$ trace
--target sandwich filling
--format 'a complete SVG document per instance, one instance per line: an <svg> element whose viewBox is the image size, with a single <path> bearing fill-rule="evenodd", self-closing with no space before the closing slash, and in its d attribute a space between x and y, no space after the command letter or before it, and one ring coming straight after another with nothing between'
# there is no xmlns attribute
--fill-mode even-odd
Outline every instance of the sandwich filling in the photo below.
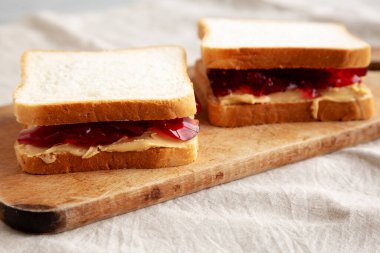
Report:
<svg viewBox="0 0 380 253"><path fill-rule="evenodd" d="M199 131L199 121L188 117L169 120L145 121L128 121L98 122L75 124L47 126L35 126L24 129L20 132L17 140L20 148L25 150L31 156L38 156L46 162L55 162L55 157L51 154L68 152L74 155L82 156L82 158L89 158L102 151L113 152L141 151L155 147L181 147L196 137Z"/></svg>
<svg viewBox="0 0 380 253"><path fill-rule="evenodd" d="M338 88L343 87L357 83L361 83L361 78L367 74L367 68L339 69L306 69L302 68L290 69L285 68L283 69L253 69L245 70L223 69L208 69L207 74L214 96L219 97L226 96L230 94L250 94L257 97L268 95L272 93L297 90L305 99L313 99L321 96L321 90L332 88Z"/></svg>
<svg viewBox="0 0 380 253"><path fill-rule="evenodd" d="M367 74L367 68L337 69L309 69L299 68L297 69L255 69L245 70L223 69L207 69L207 76L213 93L220 103L224 105L241 104L272 103L292 103L306 101L312 101L311 111L314 118L318 118L319 101L326 100L341 102L352 101L358 99L365 99L372 96L370 91L362 82L363 77Z"/></svg>

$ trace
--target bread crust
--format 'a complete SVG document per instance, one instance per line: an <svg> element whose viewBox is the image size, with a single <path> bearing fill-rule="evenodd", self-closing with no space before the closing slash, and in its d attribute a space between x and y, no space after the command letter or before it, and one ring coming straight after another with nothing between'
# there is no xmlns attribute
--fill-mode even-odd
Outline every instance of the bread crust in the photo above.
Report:
<svg viewBox="0 0 380 253"><path fill-rule="evenodd" d="M214 125L222 127L236 127L261 124L295 122L324 121L336 121L365 120L371 118L375 113L373 97L368 97L358 100L346 102L340 102L324 100L320 101L317 118L313 118L311 107L313 101L308 101L292 103L268 103L246 104L223 105L219 103L217 99L213 94L209 86L209 82L202 69L202 64L199 60L195 65L196 85L198 92L206 93L207 101L207 111L209 122Z"/></svg>
<svg viewBox="0 0 380 253"><path fill-rule="evenodd" d="M370 47L367 43L363 43L363 47L350 49L336 48L286 48L282 47L270 48L213 48L202 46L202 57L203 63L206 68L228 69L261 69L284 68L356 68L367 67L370 62ZM198 23L198 34L201 39L207 36L208 32L208 28L205 20L201 19Z"/></svg>
<svg viewBox="0 0 380 253"><path fill-rule="evenodd" d="M21 152L20 149L15 148L18 161L23 171L30 174L55 174L77 172L82 172L100 170L127 169L127 168L146 169L152 169L156 168L178 166L188 164L194 161L197 157L198 144L197 139L195 141L189 142L189 145L183 148L169 148L165 147L153 148L143 151L113 152L101 152L92 157L87 159L83 159L79 156L76 156L66 152L65 153L57 154L55 162L51 163L46 163L40 158L36 156L31 157L26 154ZM20 145L16 143L15 146Z"/></svg>
<svg viewBox="0 0 380 253"><path fill-rule="evenodd" d="M292 48L248 48L226 49L222 49L202 47L202 56L204 65L208 68L225 69L260 69L283 68L358 68L367 67L370 62L370 47L347 50L341 49L326 49L322 48L318 49Z"/></svg>
<svg viewBox="0 0 380 253"><path fill-rule="evenodd" d="M194 95L171 100L153 101L122 101L106 102L104 101L81 103L57 104L32 106L23 104L15 104L14 109L17 121L26 125L53 125L108 121L129 120L135 121L144 120L164 120L168 119L181 118L194 115L196 111Z"/></svg>
<svg viewBox="0 0 380 253"><path fill-rule="evenodd" d="M319 102L318 116L315 120L312 115L311 109L312 102L286 103L239 104L235 105L222 105L214 99L209 97L207 101L207 105L208 117L211 124L222 127L236 127L252 125L275 123L294 122L325 121L338 121L365 120L370 118L374 115L373 97L368 97L364 99L347 102L338 102L325 100Z"/></svg>
<svg viewBox="0 0 380 253"><path fill-rule="evenodd" d="M26 125L50 125L69 124L104 121L131 120L135 121L144 120L162 120L186 117L196 114L196 106L194 94L190 94L187 96L173 99L157 100L139 100L117 101L92 101L77 103L44 104L38 105L34 105L14 103L14 111L17 121ZM21 58L21 82L14 94L14 102L16 98L17 91L22 88L25 77L26 60L29 52L25 52ZM188 76L186 62L186 55L185 50L181 48L183 56L183 74L187 77L188 85L194 86ZM129 50L139 50L150 49L149 48L127 49ZM64 51L54 51L50 50L45 52L66 52ZM73 50L66 53L78 53ZM43 50L34 50L34 52L40 52ZM113 50L116 51L124 51L122 50Z"/></svg>

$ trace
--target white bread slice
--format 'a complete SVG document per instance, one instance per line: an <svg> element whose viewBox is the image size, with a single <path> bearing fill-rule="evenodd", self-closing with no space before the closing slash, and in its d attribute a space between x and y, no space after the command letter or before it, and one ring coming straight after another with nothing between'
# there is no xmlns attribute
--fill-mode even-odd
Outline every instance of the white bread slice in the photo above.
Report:
<svg viewBox="0 0 380 253"><path fill-rule="evenodd" d="M22 72L21 82L14 95L15 116L19 122L28 125L52 125L72 123L125 120L160 120L178 118L195 115L196 109L192 84L188 76L186 66L186 57L184 49L174 46L163 46L147 48L92 52L33 51L25 52L21 60Z"/></svg>
<svg viewBox="0 0 380 253"><path fill-rule="evenodd" d="M45 163L39 156L32 156L23 149L18 148L19 144L15 144L16 155L19 163L23 171L32 174L54 174L76 172L82 172L98 170L125 169L127 168L150 169L165 167L178 166L188 164L196 160L198 147L198 137L196 137L191 140L184 142L181 147L161 147L151 148L144 151L112 152L103 151L89 158L85 159L67 152L64 153L56 154L56 158L54 162L50 163Z"/></svg>
<svg viewBox="0 0 380 253"><path fill-rule="evenodd" d="M198 32L201 39L202 55L203 64L208 68L231 69L244 69L293 68L358 68L368 66L370 61L370 45L350 34L344 26L331 23L321 23L285 21L245 20L239 19L206 18L200 20L198 26Z"/></svg>
<svg viewBox="0 0 380 253"><path fill-rule="evenodd" d="M311 109L312 101L308 100L298 102L280 103L275 103L239 104L223 105L213 94L202 62L200 60L195 63L195 76L194 83L198 95L199 92L202 103L207 105L207 113L210 124L222 127L236 127L252 125L276 123L293 122L324 121L336 121L363 120L371 118L375 113L373 97L370 95L362 99L358 99L351 101L346 101L342 102L325 100L320 101L318 110L317 117L314 117Z"/></svg>

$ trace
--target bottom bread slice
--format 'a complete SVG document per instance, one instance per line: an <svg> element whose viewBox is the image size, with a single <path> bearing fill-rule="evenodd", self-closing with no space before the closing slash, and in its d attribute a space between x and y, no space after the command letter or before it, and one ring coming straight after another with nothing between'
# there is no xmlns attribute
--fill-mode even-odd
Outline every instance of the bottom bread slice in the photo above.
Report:
<svg viewBox="0 0 380 253"><path fill-rule="evenodd" d="M314 118L311 111L312 102L308 101L295 103L271 103L249 104L223 105L209 97L207 100L207 105L208 117L211 124L223 127L236 127L250 125L274 123L293 122L322 121L338 121L361 120L369 119L373 114L373 100L371 96L363 99L345 102L338 102L326 100L319 102L319 106L317 118Z"/></svg>
<svg viewBox="0 0 380 253"><path fill-rule="evenodd" d="M89 158L83 158L67 152L55 154L55 161L47 164L44 160L37 156L32 156L23 149L18 148L21 144L15 143L16 156L23 171L32 174L54 174L76 172L81 172L99 170L108 170L130 168L147 169L177 166L188 164L194 161L197 157L198 141L196 136L195 138L187 142L189 143L180 148L164 147L151 148L144 151L112 152L103 151Z"/></svg>
<svg viewBox="0 0 380 253"><path fill-rule="evenodd" d="M359 99L355 99L348 101L343 101L322 100L318 102L318 110L315 116L311 109L313 101L309 100L285 103L261 103L249 104L245 103L233 104L223 104L213 95L203 66L201 62L197 61L195 65L195 88L200 94L201 101L207 105L207 114L210 123L217 126L226 127L236 127L261 124L295 122L322 121L336 121L365 120L370 118L375 114L373 96L369 95Z"/></svg>

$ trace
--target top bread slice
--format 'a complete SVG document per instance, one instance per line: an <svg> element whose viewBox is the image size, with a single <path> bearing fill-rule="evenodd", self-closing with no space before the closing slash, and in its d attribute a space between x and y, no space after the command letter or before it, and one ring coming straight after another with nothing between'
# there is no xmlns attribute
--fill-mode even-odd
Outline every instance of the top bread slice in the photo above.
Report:
<svg viewBox="0 0 380 253"><path fill-rule="evenodd" d="M283 68L359 68L368 66L370 61L370 45L350 34L344 26L331 23L318 23L285 21L243 20L215 18L200 19L198 26L198 32L201 39L203 65L207 68L230 69L260 69Z"/></svg>
<svg viewBox="0 0 380 253"><path fill-rule="evenodd" d="M49 125L68 124L88 122L127 120L163 120L191 116L196 113L196 107L193 86L187 73L185 49L174 46L162 46L136 49L90 52L36 51L25 52L21 59L22 73L21 82L14 94L14 105L17 121L26 125Z"/></svg>

